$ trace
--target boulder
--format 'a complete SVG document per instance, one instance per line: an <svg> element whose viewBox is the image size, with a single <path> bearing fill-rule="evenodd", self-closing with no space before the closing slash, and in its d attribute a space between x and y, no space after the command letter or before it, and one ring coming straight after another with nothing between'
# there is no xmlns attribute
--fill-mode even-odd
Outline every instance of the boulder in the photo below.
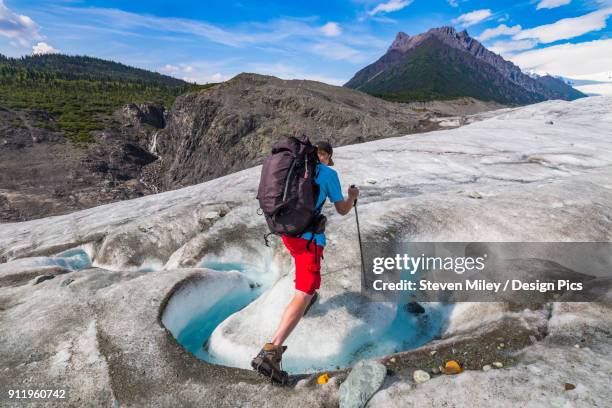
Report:
<svg viewBox="0 0 612 408"><path fill-rule="evenodd" d="M386 367L382 364L374 360L362 360L353 367L348 377L341 385L339 390L340 398L340 408L361 408L365 406L368 401L378 390L381 386L386 376Z"/></svg>
<svg viewBox="0 0 612 408"><path fill-rule="evenodd" d="M416 383L419 384L427 381L431 379L430 374L422 370L415 370L413 374L413 378Z"/></svg>

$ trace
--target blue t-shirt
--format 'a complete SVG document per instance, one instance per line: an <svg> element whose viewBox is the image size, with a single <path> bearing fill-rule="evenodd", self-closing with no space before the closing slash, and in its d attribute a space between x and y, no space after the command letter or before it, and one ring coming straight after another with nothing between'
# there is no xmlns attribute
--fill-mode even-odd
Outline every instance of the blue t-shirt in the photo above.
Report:
<svg viewBox="0 0 612 408"><path fill-rule="evenodd" d="M344 200L339 179L336 171L330 167L322 163L318 163L316 170L315 181L320 187L319 195L317 200L316 207L322 207L326 199L329 198L332 203ZM320 234L316 234L314 239L317 245L325 246L326 242L325 235L321 232ZM301 238L310 239L313 233L309 232L306 232L300 236Z"/></svg>

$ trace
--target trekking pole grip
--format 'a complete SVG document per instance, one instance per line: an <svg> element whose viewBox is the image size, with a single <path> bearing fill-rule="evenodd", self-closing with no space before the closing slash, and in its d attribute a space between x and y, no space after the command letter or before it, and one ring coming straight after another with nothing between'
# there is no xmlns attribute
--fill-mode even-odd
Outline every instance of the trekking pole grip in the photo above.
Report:
<svg viewBox="0 0 612 408"><path fill-rule="evenodd" d="M350 187L351 188L355 188L356 186L355 184L351 184ZM358 205L357 204L357 199L355 199L354 202L354 206Z"/></svg>

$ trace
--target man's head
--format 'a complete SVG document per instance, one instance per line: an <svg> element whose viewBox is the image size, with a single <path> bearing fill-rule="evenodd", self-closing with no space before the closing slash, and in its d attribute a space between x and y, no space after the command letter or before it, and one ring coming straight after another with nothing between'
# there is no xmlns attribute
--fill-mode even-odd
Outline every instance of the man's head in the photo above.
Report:
<svg viewBox="0 0 612 408"><path fill-rule="evenodd" d="M317 148L317 151L320 162L329 166L333 166L334 164L332 157L333 153L333 149L330 143L326 141L321 141L316 144Z"/></svg>

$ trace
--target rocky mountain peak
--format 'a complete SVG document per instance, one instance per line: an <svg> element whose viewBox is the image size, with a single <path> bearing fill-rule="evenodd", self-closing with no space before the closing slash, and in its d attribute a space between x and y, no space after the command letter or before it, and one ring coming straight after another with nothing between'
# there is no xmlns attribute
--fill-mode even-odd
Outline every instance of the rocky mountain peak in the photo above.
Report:
<svg viewBox="0 0 612 408"><path fill-rule="evenodd" d="M401 31L397 33L395 38L388 50L389 51L390 51L394 49L403 50L407 44L410 40L411 37L405 33Z"/></svg>
<svg viewBox="0 0 612 408"><path fill-rule="evenodd" d="M469 51L475 48L485 48L478 41L471 37L465 29L459 32L457 32L453 27L447 26L430 29L425 35L434 36L441 40L448 45L452 46L452 47Z"/></svg>
<svg viewBox="0 0 612 408"><path fill-rule="evenodd" d="M441 27L429 29L427 33L430 34L435 34L439 36L456 37L458 34L454 27L450 26L443 26ZM467 31L464 30L463 33L464 31L467 35Z"/></svg>
<svg viewBox="0 0 612 408"><path fill-rule="evenodd" d="M526 88L531 92L537 91L533 84L529 82L529 78L521 72L520 68L515 65L511 62L504 59L499 55L494 53L489 50L477 40L470 36L466 29L458 32L452 27L448 26L433 28L426 32L424 36L434 36L449 46L459 50L467 52L476 58L492 66L508 79Z"/></svg>
<svg viewBox="0 0 612 408"><path fill-rule="evenodd" d="M477 43L482 48L481 44L471 37L470 37L466 29L458 33L455 28L450 26L442 26L444 27L433 28L424 33L413 36L412 37L403 32L398 32L388 51L395 50L402 52L406 52L411 49L416 47L428 38L435 37L454 48L463 49L468 49L473 43Z"/></svg>
<svg viewBox="0 0 612 408"><path fill-rule="evenodd" d="M392 100L405 100L437 98L449 96L469 96L513 104L531 103L547 99L575 99L584 95L568 86L563 86L560 81L535 79L523 73L518 66L488 49L465 30L459 31L449 25L430 29L418 35L410 36L403 32L398 32L387 53L373 63L359 71L344 86L367 92L378 96L383 95ZM434 83L429 73L450 70L453 64L453 72L445 72L439 77L450 78L461 72L456 78L445 83L438 82ZM403 65L405 69L397 70L389 69L398 65ZM415 57L415 55L427 55L428 59ZM425 87L423 83L429 83L429 87ZM431 88L436 88L437 92L432 92Z"/></svg>

